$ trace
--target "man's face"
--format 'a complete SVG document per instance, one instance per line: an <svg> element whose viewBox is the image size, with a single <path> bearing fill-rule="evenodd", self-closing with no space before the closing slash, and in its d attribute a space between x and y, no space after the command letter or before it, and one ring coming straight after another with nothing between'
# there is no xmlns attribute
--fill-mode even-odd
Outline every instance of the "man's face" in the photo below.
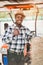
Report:
<svg viewBox="0 0 43 65"><path fill-rule="evenodd" d="M22 15L18 14L19 15L16 15L15 19L17 24L21 24L24 18Z"/></svg>

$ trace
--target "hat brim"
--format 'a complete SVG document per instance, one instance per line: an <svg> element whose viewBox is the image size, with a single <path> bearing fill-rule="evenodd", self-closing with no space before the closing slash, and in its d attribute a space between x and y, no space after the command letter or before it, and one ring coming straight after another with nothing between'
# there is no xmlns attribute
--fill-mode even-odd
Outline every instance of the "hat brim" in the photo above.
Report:
<svg viewBox="0 0 43 65"><path fill-rule="evenodd" d="M15 17L18 15L23 15L21 16L25 17L25 15L21 13L17 13L16 12Z"/></svg>

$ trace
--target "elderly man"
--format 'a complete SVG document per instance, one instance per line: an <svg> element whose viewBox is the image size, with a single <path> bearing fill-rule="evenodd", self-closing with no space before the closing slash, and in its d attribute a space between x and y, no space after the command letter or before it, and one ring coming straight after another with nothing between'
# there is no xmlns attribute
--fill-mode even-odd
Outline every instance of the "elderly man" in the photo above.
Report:
<svg viewBox="0 0 43 65"><path fill-rule="evenodd" d="M20 10L16 12L15 16L15 20L14 24L10 27L8 27L2 39L3 43L5 43L9 45L8 54L8 65L24 65L24 61L23 56L24 58L27 54L27 43L29 43L29 41L32 36L31 31L29 29L22 25L23 19L24 21L25 16L23 12L24 11L20 11Z"/></svg>

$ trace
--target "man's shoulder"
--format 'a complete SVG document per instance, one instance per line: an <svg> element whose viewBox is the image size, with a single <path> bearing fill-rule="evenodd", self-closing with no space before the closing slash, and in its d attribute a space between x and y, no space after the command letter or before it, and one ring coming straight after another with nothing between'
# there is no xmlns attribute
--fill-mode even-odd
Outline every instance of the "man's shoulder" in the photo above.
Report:
<svg viewBox="0 0 43 65"><path fill-rule="evenodd" d="M17 25L13 24L8 27L11 29L12 29Z"/></svg>
<svg viewBox="0 0 43 65"><path fill-rule="evenodd" d="M23 29L27 30L31 30L25 26L22 25Z"/></svg>

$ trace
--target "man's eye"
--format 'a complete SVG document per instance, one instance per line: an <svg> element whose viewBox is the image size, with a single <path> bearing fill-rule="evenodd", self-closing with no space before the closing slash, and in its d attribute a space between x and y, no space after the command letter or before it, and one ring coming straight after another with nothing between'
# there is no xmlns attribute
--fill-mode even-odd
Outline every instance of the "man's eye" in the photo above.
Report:
<svg viewBox="0 0 43 65"><path fill-rule="evenodd" d="M23 18L21 17L16 17L19 18Z"/></svg>
<svg viewBox="0 0 43 65"><path fill-rule="evenodd" d="M20 18L19 16L18 18Z"/></svg>

